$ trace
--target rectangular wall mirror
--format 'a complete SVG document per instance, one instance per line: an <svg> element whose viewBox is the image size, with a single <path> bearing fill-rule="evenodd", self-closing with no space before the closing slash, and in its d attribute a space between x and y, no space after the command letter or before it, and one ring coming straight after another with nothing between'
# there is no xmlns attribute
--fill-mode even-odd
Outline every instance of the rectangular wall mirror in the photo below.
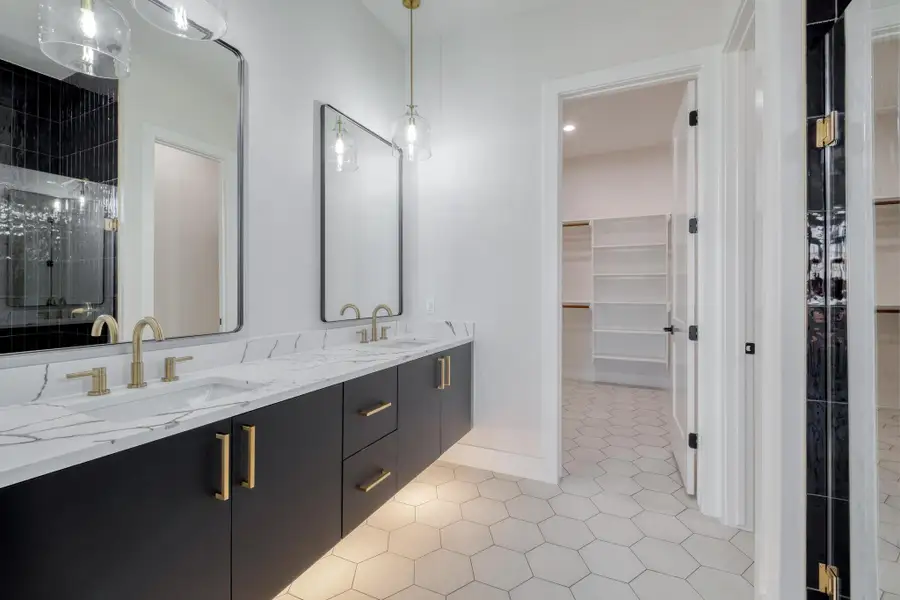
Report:
<svg viewBox="0 0 900 600"><path fill-rule="evenodd" d="M73 72L44 56L37 41L39 0L18 0L4 7L0 27L0 354L78 347L112 342L106 328L100 337L91 336L92 324L100 315L111 315L119 322L122 342L130 341L131 328L142 316L156 316L168 339L237 331L242 323L241 265L243 61L238 51L224 43L195 43L166 34L143 20L126 0L111 0L131 26L131 70L125 79L104 79Z"/></svg>
<svg viewBox="0 0 900 600"><path fill-rule="evenodd" d="M386 304L396 316L402 313L402 158L389 142L329 105L322 105L321 110L321 136L322 294L321 317L324 322L337 322L370 317L377 306Z"/></svg>

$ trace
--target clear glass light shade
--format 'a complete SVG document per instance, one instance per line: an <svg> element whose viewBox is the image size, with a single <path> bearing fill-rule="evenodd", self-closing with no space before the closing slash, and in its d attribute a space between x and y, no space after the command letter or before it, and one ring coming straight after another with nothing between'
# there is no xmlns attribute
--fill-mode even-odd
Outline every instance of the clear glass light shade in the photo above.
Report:
<svg viewBox="0 0 900 600"><path fill-rule="evenodd" d="M357 146L352 136L347 132L345 124L339 119L336 123L332 135L332 142L330 146L331 150L328 155L328 162L331 168L340 173L356 172L359 168Z"/></svg>
<svg viewBox="0 0 900 600"><path fill-rule="evenodd" d="M224 36L227 30L227 11L224 0L132 0L133 6L143 18L155 26L171 34L191 40L206 41L215 40Z"/></svg>
<svg viewBox="0 0 900 600"><path fill-rule="evenodd" d="M130 71L131 29L123 14L105 0L44 0L39 6L39 42L42 52L53 61L74 71L101 78L126 78Z"/></svg>
<svg viewBox="0 0 900 600"><path fill-rule="evenodd" d="M407 161L414 162L427 161L432 156L431 139L431 127L428 121L419 114L415 106L410 106L405 114L394 122L392 137L392 141L395 151L400 150Z"/></svg>

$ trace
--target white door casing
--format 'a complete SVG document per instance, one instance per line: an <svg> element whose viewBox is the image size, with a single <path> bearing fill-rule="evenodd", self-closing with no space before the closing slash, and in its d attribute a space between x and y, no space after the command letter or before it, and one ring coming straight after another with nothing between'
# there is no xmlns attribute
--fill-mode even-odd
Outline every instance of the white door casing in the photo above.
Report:
<svg viewBox="0 0 900 600"><path fill-rule="evenodd" d="M696 379L697 348L695 343L689 340L689 328L696 323L696 236L689 233L689 221L697 213L697 141L696 128L689 123L690 112L696 110L696 81L689 81L673 128L674 198L672 223L673 279L672 314L673 335L672 340L672 407L676 430L671 433L673 450L686 491L690 495L697 495L697 451L688 445L689 434L697 432Z"/></svg>

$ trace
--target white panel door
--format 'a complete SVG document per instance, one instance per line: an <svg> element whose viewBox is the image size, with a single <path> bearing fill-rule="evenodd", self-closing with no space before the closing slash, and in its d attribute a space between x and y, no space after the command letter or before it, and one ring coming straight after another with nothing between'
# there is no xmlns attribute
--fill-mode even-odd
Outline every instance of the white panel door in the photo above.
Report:
<svg viewBox="0 0 900 600"><path fill-rule="evenodd" d="M696 495L697 451L689 447L688 435L697 431L696 424L696 342L689 341L689 327L696 324L695 304L696 288L696 236L689 233L689 220L696 215L697 195L697 128L689 125L690 112L696 109L696 82L689 82L673 129L674 181L675 188L672 222L672 295L672 397L675 428L672 432L672 448L687 494Z"/></svg>

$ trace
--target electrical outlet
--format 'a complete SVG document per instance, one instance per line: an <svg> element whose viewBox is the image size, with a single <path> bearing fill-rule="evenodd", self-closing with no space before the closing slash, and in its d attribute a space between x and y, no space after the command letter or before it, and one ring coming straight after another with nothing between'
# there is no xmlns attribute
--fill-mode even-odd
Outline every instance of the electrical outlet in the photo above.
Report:
<svg viewBox="0 0 900 600"><path fill-rule="evenodd" d="M430 315L434 314L435 312L435 300L432 298L430 298L426 300L426 313Z"/></svg>

